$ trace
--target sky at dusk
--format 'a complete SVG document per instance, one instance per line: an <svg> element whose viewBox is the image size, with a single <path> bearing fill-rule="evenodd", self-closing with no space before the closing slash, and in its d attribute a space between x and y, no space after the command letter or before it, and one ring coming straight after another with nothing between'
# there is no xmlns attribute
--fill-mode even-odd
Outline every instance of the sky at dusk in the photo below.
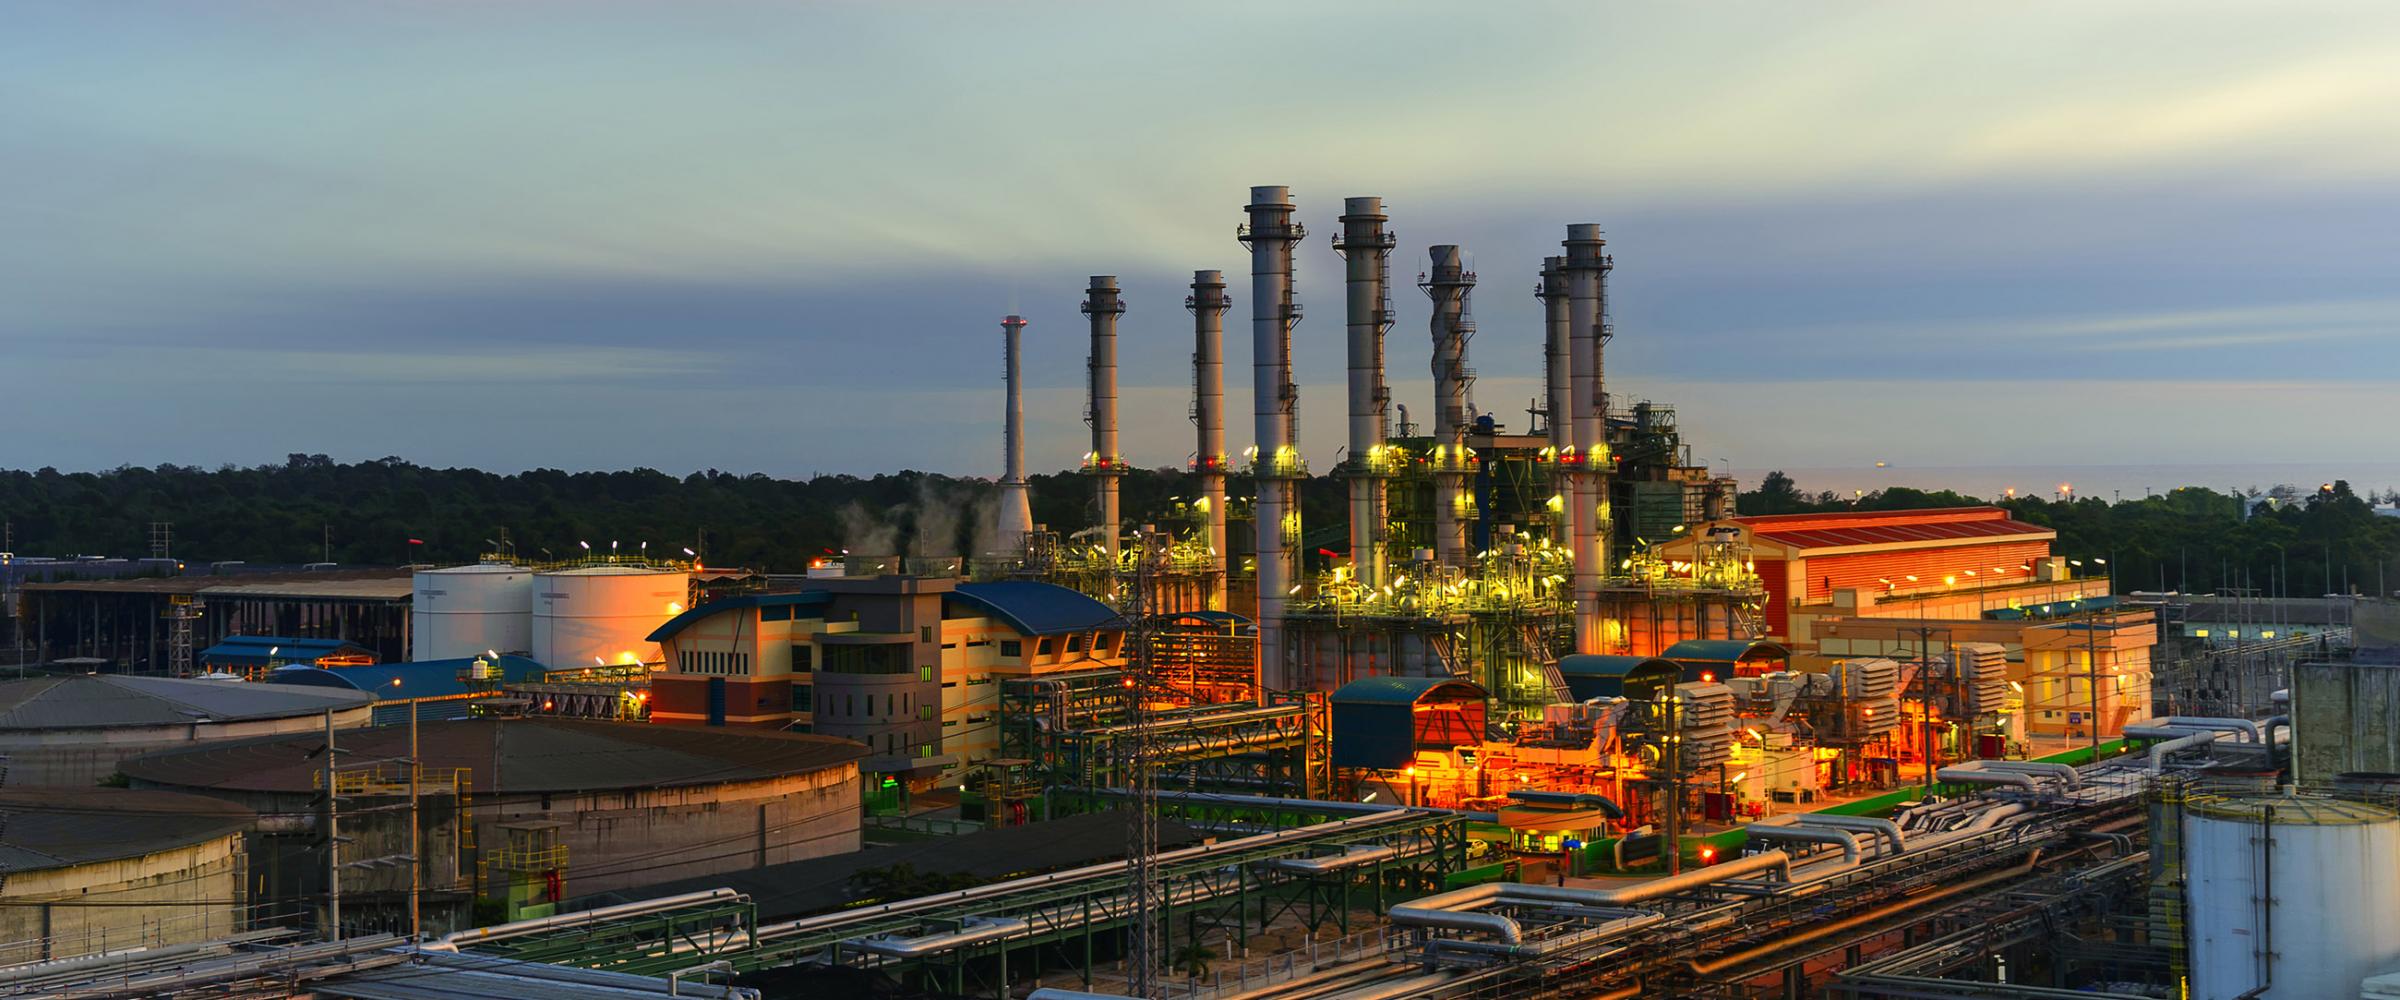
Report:
<svg viewBox="0 0 2400 1000"><path fill-rule="evenodd" d="M1333 466L1343 415L1341 261L1329 246L1344 195L1382 195L1398 236L1390 358L1397 400L1430 411L1428 307L1413 285L1429 243L1462 243L1472 256L1478 405L1521 427L1541 366L1536 274L1571 222L1603 223L1615 258L1610 391L1676 404L1697 456L1742 468L2390 460L2400 389L2400 5L2172 2L1972 4L858 3L25 3L0 13L0 467L258 463L298 451L494 468L996 473L1001 315L1027 315L1031 466L1063 469L1083 453L1081 289L1093 273L1122 276L1126 457L1147 466L1188 459L1189 272L1228 271L1229 441L1248 444L1248 258L1233 237L1250 184L1289 184L1312 236L1299 252L1301 428L1313 464Z"/></svg>

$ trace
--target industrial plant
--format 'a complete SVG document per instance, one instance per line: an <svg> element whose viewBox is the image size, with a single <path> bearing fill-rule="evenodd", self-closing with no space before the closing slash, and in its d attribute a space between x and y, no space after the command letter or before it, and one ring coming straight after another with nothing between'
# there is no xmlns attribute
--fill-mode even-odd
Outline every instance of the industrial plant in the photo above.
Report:
<svg viewBox="0 0 2400 1000"><path fill-rule="evenodd" d="M1424 244L1432 393L1415 411L1392 392L1394 214L1377 196L1306 207L1284 186L1258 186L1225 212L1251 281L1195 268L1173 341L1191 334L1189 486L1165 506L1128 510L1128 476L1183 456L1125 454L1119 342L1170 306L1130 300L1113 274L1062 282L1046 308L1083 317L1089 450L1028 462L1023 340L1035 307L1001 318L1002 391L989 547L968 554L859 549L788 576L603 545L534 561L499 543L481 561L374 575L40 581L24 588L41 641L180 676L29 678L0 691L0 745L82 809L124 802L212 802L209 819L111 852L57 851L29 838L18 798L0 802L0 847L57 855L44 879L205 879L225 890L141 896L175 921L29 926L0 996L261 996L311 983L325 996L389 996L374 975L565 977L629 995L826 996L1376 1000L1399 997L2312 998L2400 995L2400 870L2400 724L2381 601L2317 617L2304 644L2210 646L2210 628L2274 632L2182 594L2120 592L2106 553L2058 551L2059 533L1990 505L1742 516L1735 480L1695 458L1673 408L1607 379L1616 259L1601 225L1573 222L1505 277L1541 303L1539 329L1479 330L1472 298L1493 282L1456 243ZM1302 255L1342 268L1346 383L1319 393L1294 378ZM1515 429L1477 400L1475 355L1539 357L1543 390ZM1225 316L1249 310L1252 420L1247 442L1227 440ZM1074 467L1089 520L1037 523L1028 469ZM1302 454L1303 406L1344 415L1336 454ZM1340 495L1340 523L1307 523L1316 469Z"/></svg>

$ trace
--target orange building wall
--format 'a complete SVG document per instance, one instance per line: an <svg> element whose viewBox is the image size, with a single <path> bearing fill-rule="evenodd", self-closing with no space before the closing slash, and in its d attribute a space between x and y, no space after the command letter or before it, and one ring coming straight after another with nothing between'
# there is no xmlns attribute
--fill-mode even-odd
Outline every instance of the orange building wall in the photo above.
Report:
<svg viewBox="0 0 2400 1000"><path fill-rule="evenodd" d="M788 678L750 679L728 676L725 680L725 725L736 727L780 728L791 721L791 684ZM661 675L652 680L651 719L658 722L707 724L708 720L708 694L710 677Z"/></svg>
<svg viewBox="0 0 2400 1000"><path fill-rule="evenodd" d="M1808 557L1801 561L1805 604L1829 603L1835 590L1857 589L1862 597L1886 592L1880 579L1891 579L1899 591L1942 589L1945 576L1958 576L1960 586L1999 582L2022 582L2033 578L2024 562L2049 556L2048 539ZM1990 577L1994 566L2006 569L1995 581ZM1910 574L1920 578L1913 585L1905 579ZM1966 577L1967 570L1977 571L1979 578Z"/></svg>

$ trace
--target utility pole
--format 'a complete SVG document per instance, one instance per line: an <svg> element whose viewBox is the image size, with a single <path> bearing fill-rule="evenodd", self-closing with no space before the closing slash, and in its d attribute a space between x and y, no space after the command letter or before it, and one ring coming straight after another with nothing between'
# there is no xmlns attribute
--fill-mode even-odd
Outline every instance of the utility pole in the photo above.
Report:
<svg viewBox="0 0 2400 1000"><path fill-rule="evenodd" d="M1668 792L1664 820L1664 847L1669 875L1679 874L1680 870L1681 746L1682 738L1679 722L1680 695L1672 684L1667 687L1666 721Z"/></svg>
<svg viewBox="0 0 2400 1000"><path fill-rule="evenodd" d="M336 794L337 770L337 756L334 712L329 709L324 714L325 740L323 751L324 760L321 776L326 809L325 835L328 918L324 936L329 942L342 940L341 915L341 872L338 798Z"/></svg>
<svg viewBox="0 0 2400 1000"><path fill-rule="evenodd" d="M409 749L407 762L409 777L409 859L410 871L409 902L410 938L412 945L421 941L421 899L423 875L422 831L420 805L421 758L419 748L419 715L422 704L412 700L408 705L409 717ZM461 812L461 822L468 821Z"/></svg>

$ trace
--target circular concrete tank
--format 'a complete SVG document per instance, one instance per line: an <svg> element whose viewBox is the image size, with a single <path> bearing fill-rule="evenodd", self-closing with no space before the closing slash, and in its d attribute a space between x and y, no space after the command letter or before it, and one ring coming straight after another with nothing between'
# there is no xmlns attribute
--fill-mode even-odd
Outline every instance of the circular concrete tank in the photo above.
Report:
<svg viewBox="0 0 2400 1000"><path fill-rule="evenodd" d="M2309 796L2267 794L2196 798L2188 804L2184 827L2191 999L2227 1000L2251 994L2266 1000L2314 1000L2357 995L2362 978L2400 968L2400 817L2386 807L2355 801Z"/></svg>
<svg viewBox="0 0 2400 1000"><path fill-rule="evenodd" d="M411 660L441 660L481 656L488 652L525 653L531 650L534 572L504 563L482 563L420 571L413 578Z"/></svg>
<svg viewBox="0 0 2400 1000"><path fill-rule="evenodd" d="M222 680L106 675L56 675L0 680L0 755L6 755L9 786L91 787L117 773L119 762L128 757L200 743L297 733L322 734L329 716L339 730L370 725L374 697L363 692Z"/></svg>
<svg viewBox="0 0 2400 1000"><path fill-rule="evenodd" d="M533 659L554 670L588 666L656 662L660 656L657 645L646 638L652 631L683 609L690 593L688 572L631 565L597 565L537 574L534 581L530 647Z"/></svg>

